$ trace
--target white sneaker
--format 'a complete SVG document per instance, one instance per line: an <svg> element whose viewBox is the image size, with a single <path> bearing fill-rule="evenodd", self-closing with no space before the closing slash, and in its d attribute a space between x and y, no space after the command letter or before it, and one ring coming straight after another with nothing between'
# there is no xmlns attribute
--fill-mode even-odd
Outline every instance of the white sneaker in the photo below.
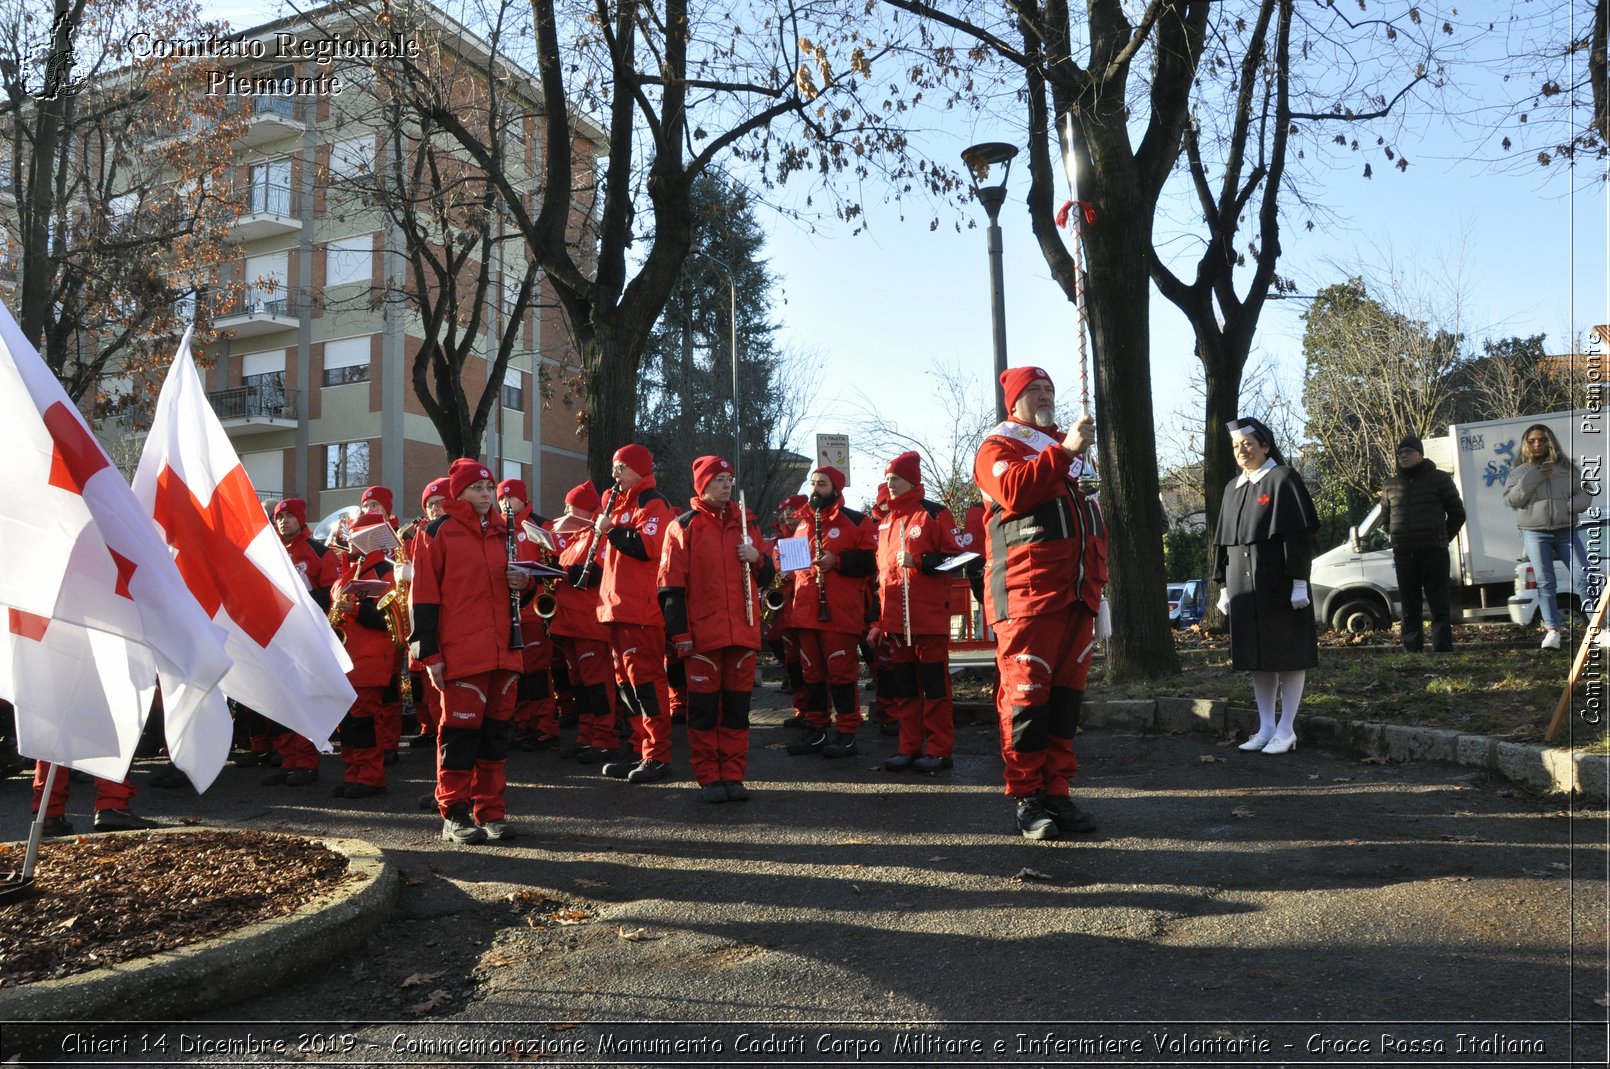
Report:
<svg viewBox="0 0 1610 1069"><path fill-rule="evenodd" d="M1261 751L1270 741L1273 737L1273 731L1261 732L1253 735L1245 742L1239 745L1238 749L1244 751Z"/></svg>
<svg viewBox="0 0 1610 1069"><path fill-rule="evenodd" d="M1541 649L1561 649L1561 644L1560 633L1556 630L1550 630L1546 631L1541 643Z"/></svg>

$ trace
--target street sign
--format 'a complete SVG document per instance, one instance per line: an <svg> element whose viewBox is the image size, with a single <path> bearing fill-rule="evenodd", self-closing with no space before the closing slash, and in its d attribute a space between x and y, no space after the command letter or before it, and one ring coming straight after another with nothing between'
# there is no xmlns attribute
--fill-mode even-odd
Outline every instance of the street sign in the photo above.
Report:
<svg viewBox="0 0 1610 1069"><path fill-rule="evenodd" d="M850 475L850 463L849 436L836 434L817 434L815 438L816 442L816 466L830 465L835 467L845 475L847 486Z"/></svg>

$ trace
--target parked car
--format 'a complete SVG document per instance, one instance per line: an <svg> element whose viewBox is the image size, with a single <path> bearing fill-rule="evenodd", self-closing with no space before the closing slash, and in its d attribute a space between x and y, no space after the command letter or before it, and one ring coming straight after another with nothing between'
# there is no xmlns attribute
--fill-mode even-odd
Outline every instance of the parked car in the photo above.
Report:
<svg viewBox="0 0 1610 1069"><path fill-rule="evenodd" d="M1555 561L1556 590L1558 602L1565 614L1579 626L1586 624L1585 599L1589 608L1596 606L1596 599L1606 590L1606 560L1610 550L1610 518L1591 518L1598 510L1592 509L1577 528L1587 553L1588 573L1586 577L1587 591L1578 591L1569 570L1563 562ZM1507 605L1511 622L1521 626L1529 626L1540 622L1540 607L1538 603L1538 585L1534 567L1528 559L1522 559L1516 565L1513 596L1508 599Z"/></svg>
<svg viewBox="0 0 1610 1069"><path fill-rule="evenodd" d="M1194 579L1186 581L1167 584L1170 623L1173 628L1182 628L1191 626L1199 622L1206 612L1207 582L1203 579Z"/></svg>

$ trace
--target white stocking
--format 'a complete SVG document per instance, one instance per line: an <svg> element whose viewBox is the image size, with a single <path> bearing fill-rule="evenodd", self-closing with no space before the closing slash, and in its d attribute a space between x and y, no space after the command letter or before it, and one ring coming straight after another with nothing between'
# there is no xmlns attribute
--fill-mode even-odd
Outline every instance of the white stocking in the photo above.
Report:
<svg viewBox="0 0 1610 1069"><path fill-rule="evenodd" d="M1305 682L1306 670L1294 670L1280 673L1281 709L1278 727L1274 736L1281 739L1290 738L1294 733L1294 721L1301 703Z"/></svg>
<svg viewBox="0 0 1610 1069"><path fill-rule="evenodd" d="M1256 705L1258 710L1260 723L1258 735L1264 738L1272 737L1275 731L1276 721L1275 706L1277 686L1280 676L1276 672L1254 671L1251 675Z"/></svg>

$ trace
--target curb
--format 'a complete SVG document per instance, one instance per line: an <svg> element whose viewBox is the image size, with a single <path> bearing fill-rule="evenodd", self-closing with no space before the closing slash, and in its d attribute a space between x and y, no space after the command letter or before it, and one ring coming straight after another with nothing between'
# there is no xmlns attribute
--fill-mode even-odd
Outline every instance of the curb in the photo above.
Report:
<svg viewBox="0 0 1610 1069"><path fill-rule="evenodd" d="M243 988L273 988L355 948L381 923L398 898L397 873L378 848L362 840L321 837L315 840L330 850L348 857L350 877L331 893L313 899L291 914L274 917L222 936L88 972L0 989L0 1020L25 1021L145 1020L188 1019L196 1013L238 1000ZM155 829L152 834L181 834L228 829L210 828Z"/></svg>
<svg viewBox="0 0 1610 1069"><path fill-rule="evenodd" d="M1343 721L1321 716L1299 716L1296 727L1300 740L1306 744L1348 749L1392 762L1435 761L1488 770L1535 791L1546 793L1579 793L1584 801L1604 805L1610 795L1610 756L1534 744L1505 742L1490 737L1432 728L1391 725L1366 721ZM1251 734L1257 727L1257 710L1231 706L1221 699L1165 698L1084 703L1080 727L1125 731L1196 732L1221 736L1234 733ZM957 702L956 713L986 721L995 718L993 706L979 702Z"/></svg>

